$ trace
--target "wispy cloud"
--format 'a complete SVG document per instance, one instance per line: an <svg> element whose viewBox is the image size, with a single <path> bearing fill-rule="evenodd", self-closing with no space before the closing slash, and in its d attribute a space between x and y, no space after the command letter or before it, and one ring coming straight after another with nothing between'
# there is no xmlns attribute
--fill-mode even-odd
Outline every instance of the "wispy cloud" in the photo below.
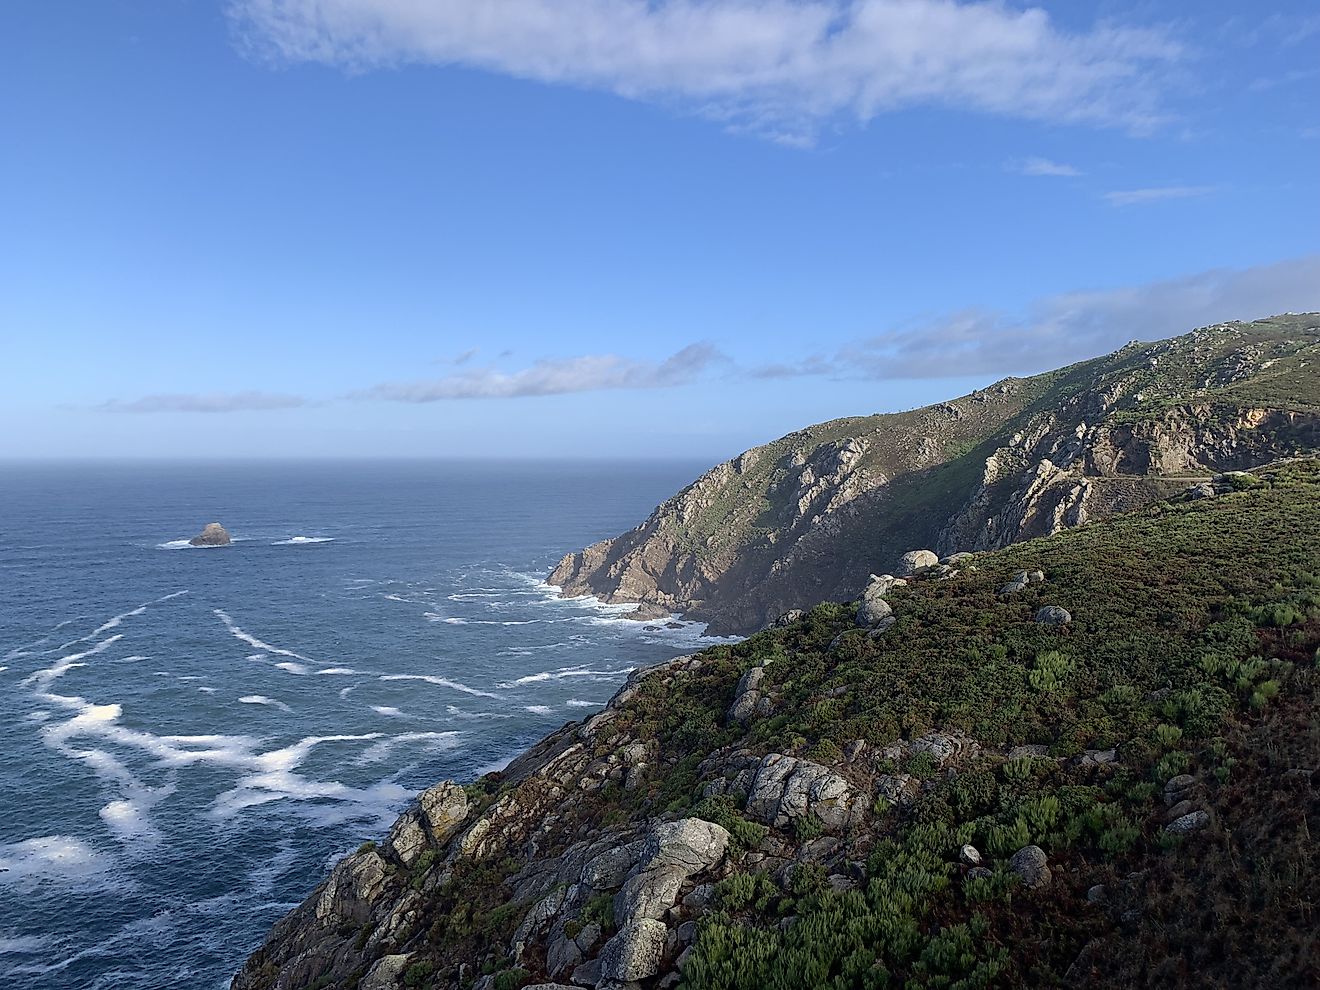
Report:
<svg viewBox="0 0 1320 990"><path fill-rule="evenodd" d="M1023 8L993 0L575 0L230 0L228 8L240 42L258 55L285 62L317 62L358 70L409 63L457 65L545 82L608 91L630 99L663 101L790 144L806 142L821 122L835 117L862 122L888 111L919 105L943 105L1012 117L1149 130L1163 119L1161 74L1185 55L1183 46L1162 28L1099 23L1087 30L1073 30L1054 21L1043 7Z"/></svg>
<svg viewBox="0 0 1320 990"><path fill-rule="evenodd" d="M1221 269L1129 288L1064 293L1041 299L1020 317L983 309L968 309L878 335L843 348L833 362L833 374L841 377L890 378L928 378L976 374L1011 374L1040 371L1110 351L1131 339L1154 340L1178 334L1197 326L1238 319L1248 320L1287 311L1304 312L1320 309L1320 259L1319 255L1240 270Z"/></svg>
<svg viewBox="0 0 1320 990"><path fill-rule="evenodd" d="M243 391L235 393L184 393L154 394L131 400L108 400L95 408L108 412L145 414L152 413L227 413L247 411L264 411L293 408L306 405L308 400L295 395L257 391Z"/></svg>
<svg viewBox="0 0 1320 990"><path fill-rule="evenodd" d="M1078 168L1072 165L1053 161L1042 157L1031 157L1022 160L1009 163L1009 170L1027 176L1054 177L1076 177L1083 174Z"/></svg>
<svg viewBox="0 0 1320 990"><path fill-rule="evenodd" d="M1208 195L1216 191L1214 186L1166 186L1112 191L1104 193L1104 198L1110 205L1120 207L1150 204L1175 199L1193 198Z"/></svg>
<svg viewBox="0 0 1320 990"><path fill-rule="evenodd" d="M449 400L513 398L620 389L651 389L677 386L694 382L714 366L727 363L728 359L710 344L697 343L685 347L661 362L638 361L613 354L590 355L559 359L542 359L522 369L507 371L492 367L470 368L437 378L421 381L385 383L352 393L349 398L420 403Z"/></svg>

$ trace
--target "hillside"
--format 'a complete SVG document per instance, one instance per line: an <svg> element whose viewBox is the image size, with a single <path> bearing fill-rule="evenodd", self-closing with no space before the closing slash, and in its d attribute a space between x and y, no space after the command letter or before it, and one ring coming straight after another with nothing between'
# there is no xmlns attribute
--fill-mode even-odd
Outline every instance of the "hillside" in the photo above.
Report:
<svg viewBox="0 0 1320 990"><path fill-rule="evenodd" d="M1249 468L1279 457L1320 449L1320 313L1206 327L1157 344L1132 343L1110 355L1030 378L1010 379L960 398L908 412L837 420L807 428L721 464L663 504L635 530L564 557L548 578L567 595L593 594L608 602L640 602L642 618L677 612L709 623L711 633L750 633L789 609L858 596L870 572L889 569L900 552L927 545L944 555L999 547L1156 501L1216 472Z"/></svg>
<svg viewBox="0 0 1320 990"><path fill-rule="evenodd" d="M636 674L602 712L556 731L505 769L464 787L443 783L426 791L379 845L368 842L278 926L233 982L236 990L576 987L709 990L1011 986L1312 987L1320 978L1315 926L1320 870L1312 836L1320 829L1320 461L1300 460L1233 476L1123 515L958 560L951 571L930 570L901 585L877 579L859 604L820 604L796 621Z"/></svg>

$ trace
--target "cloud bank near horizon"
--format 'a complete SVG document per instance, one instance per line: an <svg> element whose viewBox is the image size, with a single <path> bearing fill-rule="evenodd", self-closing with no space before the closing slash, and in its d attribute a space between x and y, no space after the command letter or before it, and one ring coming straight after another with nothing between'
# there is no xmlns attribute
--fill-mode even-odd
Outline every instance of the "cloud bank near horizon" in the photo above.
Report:
<svg viewBox="0 0 1320 990"><path fill-rule="evenodd" d="M1164 74L1188 53L1167 28L1101 21L1086 30L1067 30L1042 7L1017 8L997 0L581 0L568 5L550 0L229 0L228 13L239 45L258 56L280 63L318 63L358 71L411 63L460 66L546 83L609 92L624 98L664 103L788 144L810 144L821 123L832 120L868 121L882 113L918 106L941 106L1021 119L1150 131L1166 119Z"/></svg>
<svg viewBox="0 0 1320 990"><path fill-rule="evenodd" d="M832 363L836 374L872 378L940 378L954 375L1011 374L1043 371L1112 351L1130 340L1152 341L1185 333L1197 327L1236 320L1252 320L1287 312L1320 311L1320 254L1243 269L1218 269L1129 288L1075 291L1044 297L1019 316L977 308L947 314L844 347Z"/></svg>
<svg viewBox="0 0 1320 990"><path fill-rule="evenodd" d="M351 399L425 403L447 400L535 397L604 390L665 388L692 383L714 366L727 363L729 359L709 343L693 343L660 362L639 361L614 354L590 355L560 359L542 359L525 368L509 372L490 367L467 369L437 378L412 382L384 383L349 394Z"/></svg>
<svg viewBox="0 0 1320 990"><path fill-rule="evenodd" d="M307 405L309 401L301 396L252 390L233 393L169 393L153 394L129 401L111 399L95 407L106 412L143 414L156 413L195 413L216 414L251 411L265 411L295 408Z"/></svg>
<svg viewBox="0 0 1320 990"><path fill-rule="evenodd" d="M1112 351L1130 340L1154 341L1215 323L1257 319L1280 313L1320 311L1320 254L1242 269L1218 269L1126 288L1075 291L1044 297L1017 315L984 308L970 308L913 321L818 353L760 365L741 364L709 342L693 342L661 360L644 360L613 353L539 359L519 369L472 364L476 351L465 352L448 373L420 380L384 382L343 395L343 400L422 404L449 401L502 400L624 390L658 390L711 382L749 382L788 379L857 380L907 380L1036 373ZM110 400L92 408L113 413L224 413L289 409L314 404L308 397L249 389L238 393L154 394L130 401Z"/></svg>

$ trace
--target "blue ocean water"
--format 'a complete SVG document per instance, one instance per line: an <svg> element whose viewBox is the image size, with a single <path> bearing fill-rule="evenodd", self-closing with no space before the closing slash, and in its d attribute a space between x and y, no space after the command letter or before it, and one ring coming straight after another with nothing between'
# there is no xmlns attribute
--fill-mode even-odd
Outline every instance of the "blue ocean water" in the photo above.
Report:
<svg viewBox="0 0 1320 990"><path fill-rule="evenodd" d="M221 988L276 919L305 896L338 856L384 831L415 791L443 778L467 780L501 763L548 731L603 704L630 670L702 645L699 626L635 622L592 600L562 600L540 581L559 555L639 523L653 505L700 473L699 463L362 463L0 466L0 986L35 990ZM210 521L222 521L236 539L228 548L194 549L183 542Z"/></svg>

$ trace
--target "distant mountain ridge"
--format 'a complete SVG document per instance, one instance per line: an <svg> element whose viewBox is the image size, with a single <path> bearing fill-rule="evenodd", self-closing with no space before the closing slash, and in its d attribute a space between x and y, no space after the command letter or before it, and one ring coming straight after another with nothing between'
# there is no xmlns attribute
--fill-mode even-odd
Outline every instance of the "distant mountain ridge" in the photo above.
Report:
<svg viewBox="0 0 1320 990"><path fill-rule="evenodd" d="M1029 378L1010 378L960 398L906 412L834 420L806 428L720 464L658 507L637 529L565 556L547 578L567 595L593 594L608 602L639 602L643 617L678 612L708 623L712 633L750 633L789 609L858 597L872 571L885 569L909 548L930 546L942 554L997 548L1155 502L1218 472L1250 468L1275 459L1320 450L1320 314L1309 313L1214 325L1153 344L1132 342L1114 353Z"/></svg>

